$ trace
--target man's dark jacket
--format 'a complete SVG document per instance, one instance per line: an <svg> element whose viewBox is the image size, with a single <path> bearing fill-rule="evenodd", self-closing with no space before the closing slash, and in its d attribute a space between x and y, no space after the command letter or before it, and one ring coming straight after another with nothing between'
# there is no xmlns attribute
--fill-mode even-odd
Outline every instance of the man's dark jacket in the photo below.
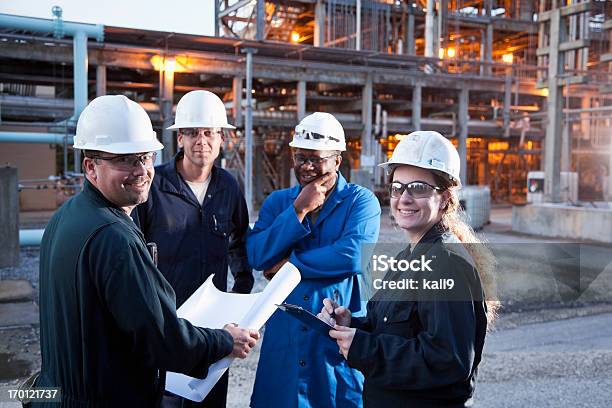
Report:
<svg viewBox="0 0 612 408"><path fill-rule="evenodd" d="M42 367L37 387L61 387L62 407L150 407L158 404L166 371L174 371L201 378L205 376L209 365L232 352L232 337L227 331L199 328L176 316L174 292L152 261L141 233L128 215L108 201L93 185L86 181L82 192L64 204L53 216L46 228L41 245L40 266L40 324Z"/></svg>
<svg viewBox="0 0 612 408"><path fill-rule="evenodd" d="M240 293L250 293L254 281L245 250L245 238L249 225L248 211L244 197L236 180L226 171L216 166L212 168L210 183L203 204L199 203L190 188L176 169L176 162L182 158L183 153L179 152L174 159L156 168L156 173L148 200L137 207L137 221L148 243L153 241L157 245L159 258L158 268L175 290L178 308L210 275L215 274L213 282L218 289L227 291L227 270L229 265L235 280L233 291Z"/></svg>

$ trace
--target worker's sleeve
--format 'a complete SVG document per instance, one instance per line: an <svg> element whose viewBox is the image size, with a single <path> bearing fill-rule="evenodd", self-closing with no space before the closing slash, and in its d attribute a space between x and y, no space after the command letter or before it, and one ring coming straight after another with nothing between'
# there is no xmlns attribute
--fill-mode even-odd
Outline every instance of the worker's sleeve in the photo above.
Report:
<svg viewBox="0 0 612 408"><path fill-rule="evenodd" d="M272 193L264 202L259 213L259 218L247 236L247 249L248 259L252 267L258 270L264 270L270 268L290 254L297 242L309 235L311 231L306 221L300 223L292 203L286 208L279 208L280 197L276 193Z"/></svg>
<svg viewBox="0 0 612 408"><path fill-rule="evenodd" d="M230 238L228 255L229 257L229 266L234 279L233 291L239 293L250 293L253 287L254 279L248 260L246 248L246 235L249 229L249 216L246 202L244 197L237 188L235 193L236 201L232 217L235 228Z"/></svg>
<svg viewBox="0 0 612 408"><path fill-rule="evenodd" d="M173 290L154 265L145 248L134 241L126 238L110 228L105 228L94 238L85 255L89 260L93 279L98 289L99 296L103 299L120 330L124 333L125 341L129 343L132 353L140 357L145 366L182 373L199 378L204 378L210 365L231 353L234 341L228 331L195 327L185 320L177 317Z"/></svg>
<svg viewBox="0 0 612 408"><path fill-rule="evenodd" d="M350 328L354 328L368 332L372 331L373 327L371 320L374 316L371 308L372 302L368 302L366 308L367 309L366 316L360 317L352 317L351 319Z"/></svg>
<svg viewBox="0 0 612 408"><path fill-rule="evenodd" d="M385 332L376 334L357 329L350 348L347 360L350 366L361 371L372 385L383 388L411 390L437 388L467 380L471 374L475 356L476 316L473 301L453 301L441 299L437 300L411 303L399 301L394 313L388 316ZM401 336L404 326L408 332L409 325L415 324L409 320L413 307L416 311L423 329L413 339Z"/></svg>
<svg viewBox="0 0 612 408"><path fill-rule="evenodd" d="M361 272L362 266L362 255L369 258L368 254L362 253L362 249L372 249L378 238L380 226L380 219L381 211L379 203L375 196L370 191L363 191L356 199L349 213L346 217L346 222L341 226L342 230L340 238L332 244L308 250L294 250L289 259L300 271L303 278L315 279L320 278L344 278ZM363 245L370 244L367 248Z"/></svg>

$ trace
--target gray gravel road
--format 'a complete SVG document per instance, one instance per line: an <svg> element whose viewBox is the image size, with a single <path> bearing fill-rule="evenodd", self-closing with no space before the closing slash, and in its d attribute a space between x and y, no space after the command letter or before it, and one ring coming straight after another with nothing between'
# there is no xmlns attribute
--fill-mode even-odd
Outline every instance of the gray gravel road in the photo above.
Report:
<svg viewBox="0 0 612 408"><path fill-rule="evenodd" d="M594 407L608 408L612 406L612 312L594 315L540 323L523 325L515 328L495 331L487 339L476 394L476 407Z"/></svg>

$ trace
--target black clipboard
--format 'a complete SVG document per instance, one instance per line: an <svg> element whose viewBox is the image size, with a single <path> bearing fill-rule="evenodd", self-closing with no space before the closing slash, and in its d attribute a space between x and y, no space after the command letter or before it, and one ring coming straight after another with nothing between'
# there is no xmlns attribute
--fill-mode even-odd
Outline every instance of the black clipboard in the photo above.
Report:
<svg viewBox="0 0 612 408"><path fill-rule="evenodd" d="M289 314L289 315L298 320L305 325L316 332L323 335L330 340L335 342L335 340L329 336L329 331L335 328L322 320L321 320L315 315L309 311L299 306L291 304L284 303L279 305L276 305L278 309Z"/></svg>

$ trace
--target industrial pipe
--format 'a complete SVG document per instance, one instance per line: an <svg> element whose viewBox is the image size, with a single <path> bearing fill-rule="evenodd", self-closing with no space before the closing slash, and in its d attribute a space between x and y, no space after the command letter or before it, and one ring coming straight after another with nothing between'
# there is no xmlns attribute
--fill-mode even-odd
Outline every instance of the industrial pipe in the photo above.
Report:
<svg viewBox="0 0 612 408"><path fill-rule="evenodd" d="M47 33L55 33L57 26L54 20L4 14L0 14L0 27L36 32ZM99 42L104 41L104 26L99 24L98 25L81 23L67 22L61 22L61 30L65 35L74 36L79 32L83 32L87 37L96 39Z"/></svg>
<svg viewBox="0 0 612 408"><path fill-rule="evenodd" d="M40 246L44 230L45 229L27 229L25 230L19 230L19 242L21 247Z"/></svg>
<svg viewBox="0 0 612 408"><path fill-rule="evenodd" d="M66 137L67 139L67 143L72 145L73 141L74 135L67 135L55 133L19 132L0 132L0 142L9 143L29 143L52 144L63 144Z"/></svg>
<svg viewBox="0 0 612 408"><path fill-rule="evenodd" d="M252 181L253 173L253 147L252 120L253 116L252 99L253 55L254 49L248 48L242 52L246 52L246 100L245 131L245 171L244 182L245 198L249 212L252 211L253 205L253 185Z"/></svg>

